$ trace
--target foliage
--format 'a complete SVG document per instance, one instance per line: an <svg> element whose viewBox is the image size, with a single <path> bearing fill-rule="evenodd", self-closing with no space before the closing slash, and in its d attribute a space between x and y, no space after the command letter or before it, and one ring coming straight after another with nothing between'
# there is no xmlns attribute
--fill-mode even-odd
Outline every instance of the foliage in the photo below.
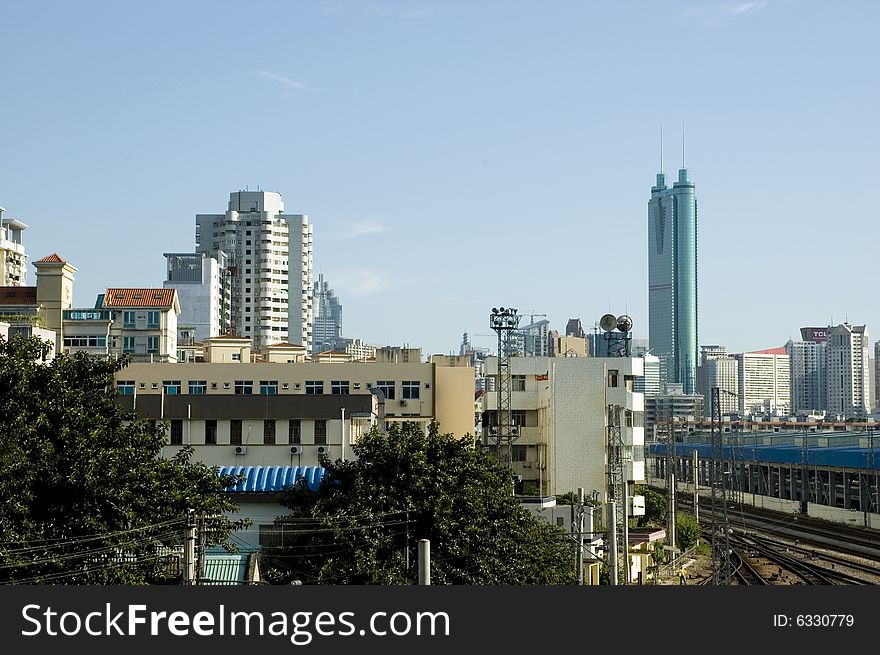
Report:
<svg viewBox="0 0 880 655"><path fill-rule="evenodd" d="M236 508L219 490L231 480L220 480L213 470L190 460L192 451L184 449L171 460L160 457L166 428L124 410L116 401L113 375L128 362L103 360L80 353L57 356L49 365L41 362L49 346L35 338L14 337L10 341L0 340L0 508L0 583L143 584L164 578L159 547L182 542L187 508L214 515ZM213 542L225 540L235 526L219 516L214 522Z"/></svg>
<svg viewBox="0 0 880 655"><path fill-rule="evenodd" d="M531 515L514 497L511 476L491 456L473 448L473 439L441 435L435 422L426 435L418 424L407 423L383 433L374 428L353 447L357 460L329 463L320 489L314 493L301 484L288 493L283 502L293 513L276 521L285 534L284 544L265 553L264 562L274 569L274 581L333 584L417 584L417 541L430 540L431 584L499 584L503 585L568 584L574 581L574 559L567 535L561 529Z"/></svg>
<svg viewBox="0 0 880 655"><path fill-rule="evenodd" d="M662 525L666 523L668 507L666 497L662 494L646 486L640 485L636 487L636 494L645 496L645 514L638 519L638 527L644 527L652 525Z"/></svg>
<svg viewBox="0 0 880 655"><path fill-rule="evenodd" d="M684 514L676 514L676 544L679 549L683 551L687 550L696 544L700 538L702 533L699 522L695 517Z"/></svg>

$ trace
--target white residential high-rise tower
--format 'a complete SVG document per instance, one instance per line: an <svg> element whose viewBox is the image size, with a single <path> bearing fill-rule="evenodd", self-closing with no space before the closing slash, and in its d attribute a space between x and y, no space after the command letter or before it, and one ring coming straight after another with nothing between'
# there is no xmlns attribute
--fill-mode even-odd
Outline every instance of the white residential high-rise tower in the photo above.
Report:
<svg viewBox="0 0 880 655"><path fill-rule="evenodd" d="M197 214L196 219L196 250L222 261L225 254L227 261L226 278L229 290L229 331L244 337L250 337L256 350L271 344L288 342L311 348L313 315L312 300L312 228L305 214L286 214L280 193L259 191L238 191L231 194L226 214Z"/></svg>

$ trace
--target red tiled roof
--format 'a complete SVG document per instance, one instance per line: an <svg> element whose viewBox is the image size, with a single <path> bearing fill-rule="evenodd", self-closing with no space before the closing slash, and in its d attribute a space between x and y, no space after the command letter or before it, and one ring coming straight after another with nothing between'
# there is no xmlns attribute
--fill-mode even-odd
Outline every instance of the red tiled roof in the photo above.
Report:
<svg viewBox="0 0 880 655"><path fill-rule="evenodd" d="M293 344L286 342L279 343L269 344L268 348L275 348L273 347L284 348L292 348L305 349L305 347L299 344Z"/></svg>
<svg viewBox="0 0 880 655"><path fill-rule="evenodd" d="M53 253L36 261L35 263L68 263L56 253Z"/></svg>
<svg viewBox="0 0 880 655"><path fill-rule="evenodd" d="M11 286L0 287L0 305L37 305L37 288L33 286L19 287Z"/></svg>
<svg viewBox="0 0 880 655"><path fill-rule="evenodd" d="M103 300L103 307L162 307L171 308L173 304L175 289L171 288L108 288Z"/></svg>

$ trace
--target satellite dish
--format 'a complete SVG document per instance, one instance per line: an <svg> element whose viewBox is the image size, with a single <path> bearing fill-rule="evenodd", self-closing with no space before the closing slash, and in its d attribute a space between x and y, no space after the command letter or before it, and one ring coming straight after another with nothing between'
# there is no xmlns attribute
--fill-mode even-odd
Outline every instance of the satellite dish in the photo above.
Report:
<svg viewBox="0 0 880 655"><path fill-rule="evenodd" d="M616 317L612 314L605 314L600 320L600 326L605 332L609 332L615 329L618 322Z"/></svg>
<svg viewBox="0 0 880 655"><path fill-rule="evenodd" d="M617 328L620 332L627 333L632 329L633 323L632 319L627 315L621 315L617 320Z"/></svg>

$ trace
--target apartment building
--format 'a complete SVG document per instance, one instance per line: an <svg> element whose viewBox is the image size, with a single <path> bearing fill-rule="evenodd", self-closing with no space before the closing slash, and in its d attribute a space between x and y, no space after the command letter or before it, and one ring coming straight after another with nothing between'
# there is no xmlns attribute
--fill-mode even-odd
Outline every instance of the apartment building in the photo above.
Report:
<svg viewBox="0 0 880 655"><path fill-rule="evenodd" d="M168 422L168 443L162 454L173 457L181 445L193 445L198 460L210 465L275 466L293 465L304 466L319 465L321 457L351 458L351 446L373 423L386 427L393 422L416 422L425 427L436 420L441 431L461 437L474 433L473 396L474 369L464 366L446 366L430 363L356 362L248 362L249 348L241 344L225 343L216 347L245 361L231 361L216 351L211 339L205 345L205 362L185 363L133 363L115 374L120 403L147 418Z"/></svg>
<svg viewBox="0 0 880 655"><path fill-rule="evenodd" d="M607 487L607 447L610 412L619 423L627 457L625 476L630 483L644 480L644 396L634 390L634 381L643 375L643 359L620 357L605 358L585 357L511 357L510 362L512 423L518 436L512 446L511 466L514 473L522 476L524 493L545 496L575 491L579 487L604 493ZM492 449L493 445L488 428L496 424L498 403L497 383L498 357L488 357L484 368L490 380L490 388L483 396L483 445Z"/></svg>

